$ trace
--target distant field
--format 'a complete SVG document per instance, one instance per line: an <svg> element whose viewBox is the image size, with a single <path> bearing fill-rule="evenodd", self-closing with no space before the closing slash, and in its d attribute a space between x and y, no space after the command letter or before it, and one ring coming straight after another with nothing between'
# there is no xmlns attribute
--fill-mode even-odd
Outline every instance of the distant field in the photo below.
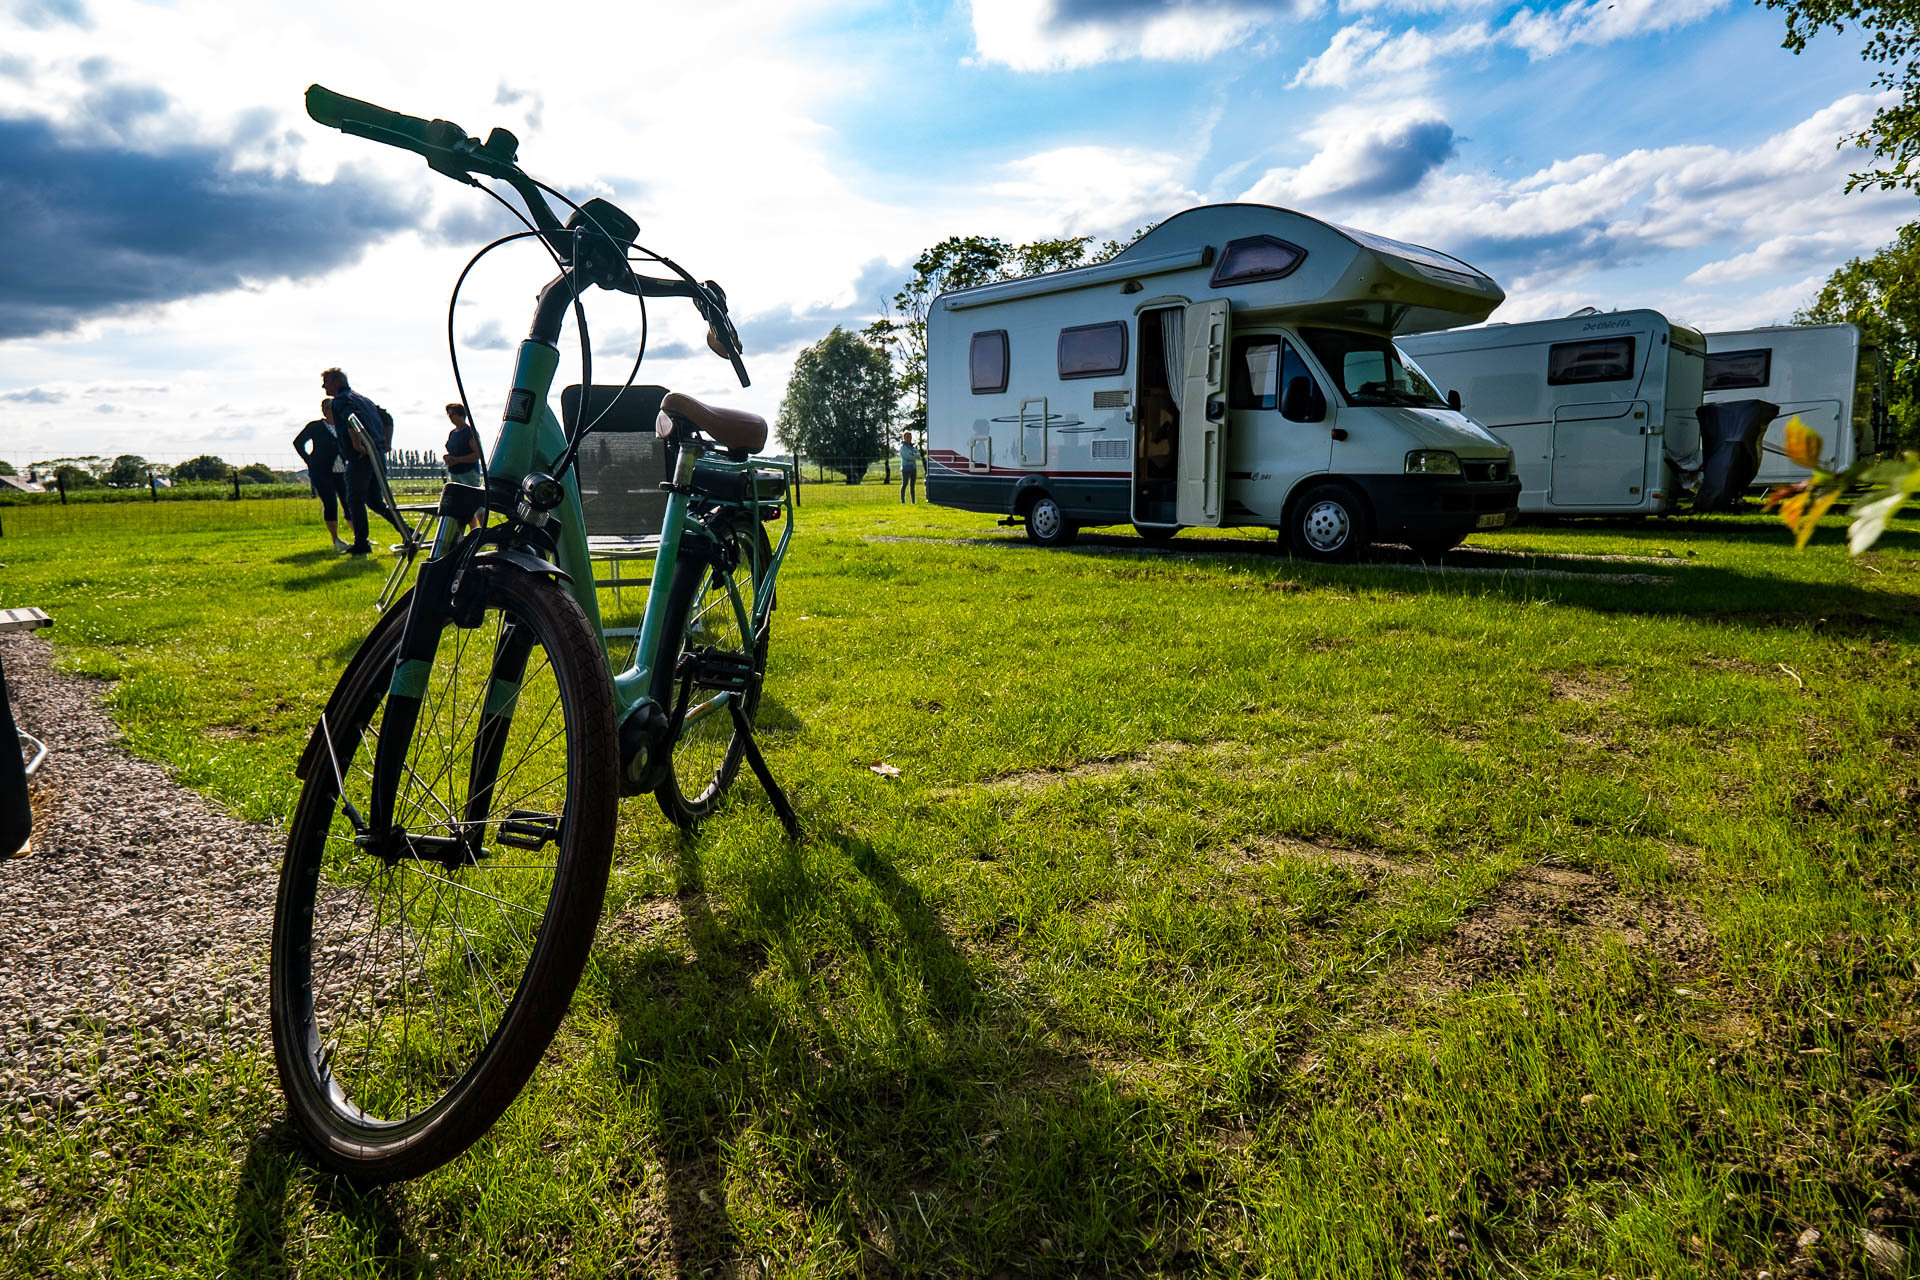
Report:
<svg viewBox="0 0 1920 1280"><path fill-rule="evenodd" d="M1277 554L1271 534L1184 535L1159 553L1120 530L1047 552L980 516L892 504L878 488L808 485L775 619L764 742L810 836L790 847L751 779L695 838L681 839L649 801L628 803L595 961L554 1052L509 1117L464 1160L416 1184L364 1194L312 1170L290 1139L266 1058L171 1064L156 1105L72 1132L0 1116L0 1274L790 1274L1183 1274L1681 1276L1865 1274L1860 1229L1914 1246L1920 953L1913 888L1920 865L1920 533L1904 522L1870 556L1849 560L1837 524L1797 555L1780 525L1760 516L1528 527L1476 539L1435 570L1386 553L1358 567L1312 567ZM282 821L295 799L291 760L361 633L385 566L335 558L310 500L0 510L0 604L47 607L61 664L100 678L131 746L248 818Z"/></svg>

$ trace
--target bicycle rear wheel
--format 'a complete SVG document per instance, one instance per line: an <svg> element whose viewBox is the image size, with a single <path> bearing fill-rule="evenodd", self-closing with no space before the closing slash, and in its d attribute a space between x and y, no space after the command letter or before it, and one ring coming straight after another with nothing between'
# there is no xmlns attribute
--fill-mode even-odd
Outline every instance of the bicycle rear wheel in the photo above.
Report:
<svg viewBox="0 0 1920 1280"><path fill-rule="evenodd" d="M684 549L669 597L669 618L686 618L677 654L699 656L709 668L729 665L743 676L744 689L727 693L696 683L687 689L676 679L673 696L686 699L686 712L665 773L655 795L665 815L683 828L691 826L715 810L736 776L744 756L744 738L738 731L728 703L738 699L749 725L756 719L766 664L771 619L756 638L744 627L732 600L736 591L750 621L756 614L760 579L772 555L764 529L758 522L734 512L722 512L707 522L716 550Z"/></svg>
<svg viewBox="0 0 1920 1280"><path fill-rule="evenodd" d="M547 578L496 567L485 610L475 628L446 625L425 673L402 669L421 697L393 812L407 835L404 854L384 858L356 844L357 819L370 813L375 753L388 715L402 633L397 616L378 626L337 691L289 833L273 926L270 1001L277 1066L293 1119L325 1166L372 1182L417 1176L455 1157L487 1130L524 1086L566 1011L591 945L609 869L618 790L611 677L580 606Z"/></svg>

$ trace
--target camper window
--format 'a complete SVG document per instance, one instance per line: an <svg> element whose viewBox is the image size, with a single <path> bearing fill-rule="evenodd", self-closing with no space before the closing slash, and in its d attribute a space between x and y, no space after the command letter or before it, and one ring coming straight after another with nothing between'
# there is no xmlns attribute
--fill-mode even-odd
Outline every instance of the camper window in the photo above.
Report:
<svg viewBox="0 0 1920 1280"><path fill-rule="evenodd" d="M1127 332L1124 323L1110 322L1101 324L1071 327L1061 330L1058 341L1058 377L1065 379L1110 375L1125 372L1127 356Z"/></svg>
<svg viewBox="0 0 1920 1280"><path fill-rule="evenodd" d="M1703 391L1713 391L1758 388L1768 385L1770 378L1771 348L1712 353L1707 356Z"/></svg>
<svg viewBox="0 0 1920 1280"><path fill-rule="evenodd" d="M1632 336L1588 341L1554 344L1549 349L1548 385L1554 386L1631 379L1635 366L1635 340Z"/></svg>
<svg viewBox="0 0 1920 1280"><path fill-rule="evenodd" d="M970 377L971 389L974 394L1003 393L1008 386L1008 336L1005 329L975 333L972 337L970 349Z"/></svg>
<svg viewBox="0 0 1920 1280"><path fill-rule="evenodd" d="M1282 406L1286 388L1298 380L1304 380L1310 391L1304 415L1293 420L1312 422L1324 421L1325 398L1301 357L1291 344L1276 337L1255 335L1236 339L1230 374L1230 406L1236 409L1271 410Z"/></svg>
<svg viewBox="0 0 1920 1280"><path fill-rule="evenodd" d="M1299 333L1325 370L1334 376L1349 405L1387 405L1446 409L1446 401L1436 392L1431 382L1419 368L1406 360L1387 337L1345 330L1302 328Z"/></svg>
<svg viewBox="0 0 1920 1280"><path fill-rule="evenodd" d="M1306 250L1288 242L1265 234L1229 241L1211 278L1211 287L1278 279L1290 274L1304 261Z"/></svg>

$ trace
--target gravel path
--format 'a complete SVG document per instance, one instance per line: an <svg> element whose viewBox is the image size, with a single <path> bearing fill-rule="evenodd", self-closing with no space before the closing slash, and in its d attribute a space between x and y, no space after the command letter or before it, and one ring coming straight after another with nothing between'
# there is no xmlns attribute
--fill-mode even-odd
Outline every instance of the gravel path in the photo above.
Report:
<svg viewBox="0 0 1920 1280"><path fill-rule="evenodd" d="M98 701L101 685L52 671L44 640L0 635L10 697L20 726L47 741L51 752L34 784L36 820L31 855L0 862L0 1078L0 1129L78 1119L97 1106L138 1104L147 1065L242 1044L266 1045L265 954L282 837L270 828L238 822L170 778L162 766L130 757Z"/></svg>

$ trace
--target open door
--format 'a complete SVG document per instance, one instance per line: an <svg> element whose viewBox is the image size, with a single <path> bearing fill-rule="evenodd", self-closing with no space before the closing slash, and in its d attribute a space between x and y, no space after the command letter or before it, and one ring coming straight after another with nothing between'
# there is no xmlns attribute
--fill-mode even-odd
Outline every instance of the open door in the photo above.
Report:
<svg viewBox="0 0 1920 1280"><path fill-rule="evenodd" d="M1187 307L1184 321L1186 352L1184 384L1180 396L1180 436L1177 520L1183 526L1220 526L1222 513L1224 441L1227 408L1224 385L1230 307L1224 298L1196 303Z"/></svg>

